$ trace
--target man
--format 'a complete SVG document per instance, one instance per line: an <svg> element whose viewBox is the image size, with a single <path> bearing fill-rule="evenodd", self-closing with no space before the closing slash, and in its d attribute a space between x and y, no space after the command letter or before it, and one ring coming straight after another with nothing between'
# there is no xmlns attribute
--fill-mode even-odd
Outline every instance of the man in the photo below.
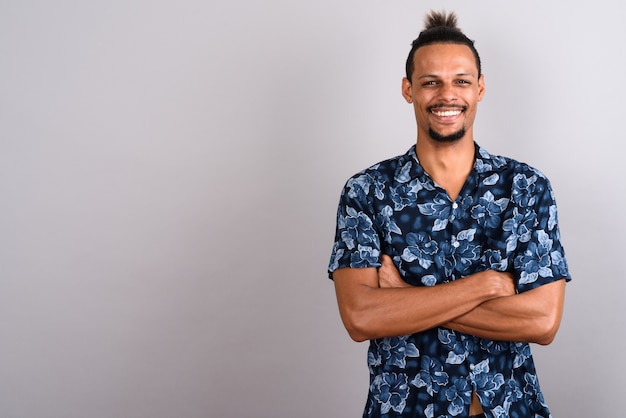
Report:
<svg viewBox="0 0 626 418"><path fill-rule="evenodd" d="M343 189L338 212L336 237L328 273L334 281L341 317L351 337L357 341L371 340L368 355L370 389L363 417L550 417L538 383L529 343L548 344L554 339L562 316L565 282L571 280L559 234L555 201L548 179L529 165L488 153L474 142L473 127L477 106L486 91L479 58L473 42L457 28L455 14L432 13L427 17L426 27L414 41L406 63L407 75L402 81L402 96L413 106L417 125L417 142L406 154L379 163L351 177Z"/></svg>

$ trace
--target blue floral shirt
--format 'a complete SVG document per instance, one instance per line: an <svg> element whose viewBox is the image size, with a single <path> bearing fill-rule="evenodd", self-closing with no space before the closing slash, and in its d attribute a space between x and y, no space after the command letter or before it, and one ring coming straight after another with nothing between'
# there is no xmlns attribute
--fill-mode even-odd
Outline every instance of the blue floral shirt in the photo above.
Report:
<svg viewBox="0 0 626 418"><path fill-rule="evenodd" d="M455 201L424 172L417 159L414 146L405 154L379 163L349 178L343 190L338 210L336 236L329 267L329 275L338 268L379 267L381 254L390 254L405 281L416 286L433 286L488 269L513 272L518 292L524 292L550 282L570 277L559 233L555 200L548 179L534 168L508 158L493 155L476 145L476 156L473 170ZM539 386L529 343L494 341L439 327L411 335L371 340L368 353L371 386L363 417L467 417L473 389L476 393L487 417L533 418L551 416Z"/></svg>

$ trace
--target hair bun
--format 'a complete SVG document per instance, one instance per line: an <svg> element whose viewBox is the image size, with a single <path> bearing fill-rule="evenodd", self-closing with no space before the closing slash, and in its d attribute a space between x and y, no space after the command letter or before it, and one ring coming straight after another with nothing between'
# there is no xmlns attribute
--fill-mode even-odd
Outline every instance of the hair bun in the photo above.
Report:
<svg viewBox="0 0 626 418"><path fill-rule="evenodd" d="M455 13L451 12L447 14L443 10L442 12L430 11L425 18L425 30L427 30L439 27L445 27L453 29L460 30L457 26L457 18Z"/></svg>

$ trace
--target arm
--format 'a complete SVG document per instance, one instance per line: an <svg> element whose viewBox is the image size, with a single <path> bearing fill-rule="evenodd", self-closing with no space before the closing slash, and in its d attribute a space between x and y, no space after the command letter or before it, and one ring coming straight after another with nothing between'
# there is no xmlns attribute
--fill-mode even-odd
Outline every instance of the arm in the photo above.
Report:
<svg viewBox="0 0 626 418"><path fill-rule="evenodd" d="M470 311L456 317L441 325L448 328L483 338L495 340L533 342L541 344L549 344L554 338L559 327L563 309L565 285L565 280L559 280L522 293L488 300ZM379 271L379 283L382 288L411 286L402 280L391 259L387 256L383 256L382 265Z"/></svg>
<svg viewBox="0 0 626 418"><path fill-rule="evenodd" d="M411 334L435 327L449 322L457 317L468 313L484 302L495 298L514 294L513 282L509 277L491 270L483 272L452 282L430 287L380 288L377 268L345 268L334 271L333 276L341 318L350 335L355 341Z"/></svg>
<svg viewBox="0 0 626 418"><path fill-rule="evenodd" d="M443 325L444 326L461 332L495 340L532 342L544 345L550 344L553 340L560 324L563 309L565 288L565 280L559 280L538 287L523 293L491 300L480 305L473 310Z"/></svg>

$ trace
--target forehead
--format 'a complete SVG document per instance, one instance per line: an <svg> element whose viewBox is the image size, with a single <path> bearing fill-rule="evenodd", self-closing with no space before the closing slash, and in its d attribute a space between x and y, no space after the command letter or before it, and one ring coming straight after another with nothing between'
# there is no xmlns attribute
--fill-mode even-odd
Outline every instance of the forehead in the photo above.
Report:
<svg viewBox="0 0 626 418"><path fill-rule="evenodd" d="M420 76L425 74L442 75L450 73L457 74L463 73L477 76L478 70L475 58L471 50L467 45L459 44L438 43L421 47L415 51L414 59L414 72L413 76Z"/></svg>

